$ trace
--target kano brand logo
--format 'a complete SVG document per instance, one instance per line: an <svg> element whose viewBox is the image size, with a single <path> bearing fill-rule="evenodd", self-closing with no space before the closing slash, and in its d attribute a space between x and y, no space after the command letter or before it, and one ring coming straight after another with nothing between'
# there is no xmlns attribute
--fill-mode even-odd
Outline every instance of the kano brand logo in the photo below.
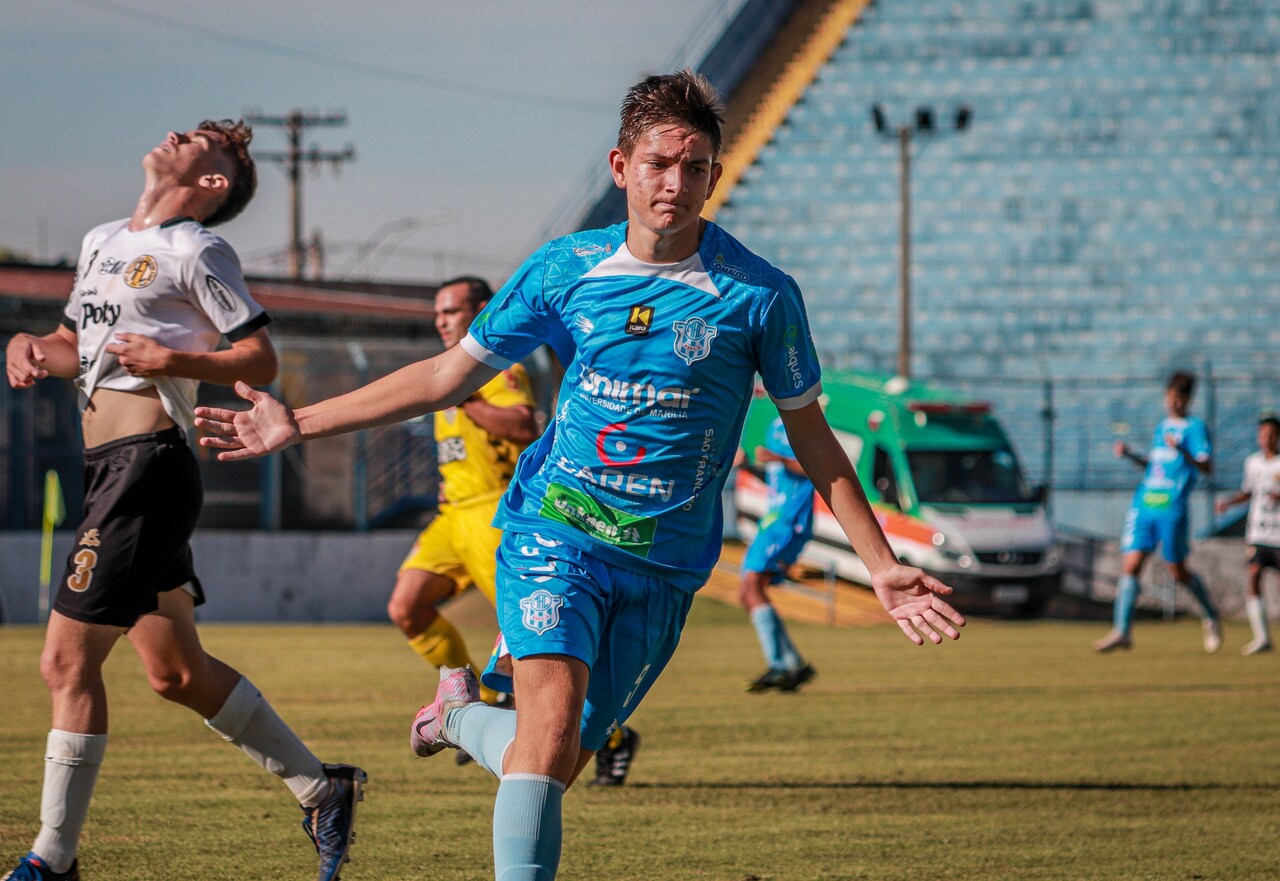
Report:
<svg viewBox="0 0 1280 881"><path fill-rule="evenodd" d="M124 279L127 285L136 289L144 288L152 284L156 277L158 268L155 258L149 255L144 255L135 259L129 264L124 273Z"/></svg>
<svg viewBox="0 0 1280 881"><path fill-rule="evenodd" d="M521 599L519 605L523 612L522 623L529 630L540 636L557 626L560 621L560 608L566 603L563 597L555 595L544 589L538 589L528 597Z"/></svg>
<svg viewBox="0 0 1280 881"><path fill-rule="evenodd" d="M675 322L672 326L676 336L674 352L689 365L705 358L709 355L712 342L718 334L718 329L699 317L695 317L682 321Z"/></svg>
<svg viewBox="0 0 1280 881"><path fill-rule="evenodd" d="M624 330L628 335L647 336L651 328L654 316L654 307L645 305L632 306Z"/></svg>

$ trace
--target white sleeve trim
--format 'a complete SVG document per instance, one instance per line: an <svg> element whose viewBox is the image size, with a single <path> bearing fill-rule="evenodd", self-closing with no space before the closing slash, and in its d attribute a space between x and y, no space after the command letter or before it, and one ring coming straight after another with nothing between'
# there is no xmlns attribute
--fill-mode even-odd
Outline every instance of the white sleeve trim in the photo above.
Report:
<svg viewBox="0 0 1280 881"><path fill-rule="evenodd" d="M463 349L474 358L486 366L499 370L504 370L509 368L516 362L505 359L483 346L469 333L459 342Z"/></svg>
<svg viewBox="0 0 1280 881"><path fill-rule="evenodd" d="M822 393L821 383L818 382L799 395L793 397L779 398L770 393L770 399L779 410L796 410L808 405L818 399Z"/></svg>

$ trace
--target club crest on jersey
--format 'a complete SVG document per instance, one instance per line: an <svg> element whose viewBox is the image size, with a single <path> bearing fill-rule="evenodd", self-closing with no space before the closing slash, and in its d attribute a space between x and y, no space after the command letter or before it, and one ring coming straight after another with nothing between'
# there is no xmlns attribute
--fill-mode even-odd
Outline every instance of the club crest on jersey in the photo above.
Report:
<svg viewBox="0 0 1280 881"><path fill-rule="evenodd" d="M654 307L646 305L631 306L627 321L624 329L626 334L638 336L647 336L651 328L654 316Z"/></svg>
<svg viewBox="0 0 1280 881"><path fill-rule="evenodd" d="M718 329L699 317L695 317L682 321L675 322L672 326L676 336L674 351L688 365L705 358L710 354L712 341L718 334Z"/></svg>
<svg viewBox="0 0 1280 881"><path fill-rule="evenodd" d="M553 594L544 589L535 590L530 596L520 600L520 606L523 612L522 623L529 630L540 636L557 626L560 621L560 609L564 604L564 598Z"/></svg>
<svg viewBox="0 0 1280 881"><path fill-rule="evenodd" d="M124 279L127 285L133 288L138 289L147 287L155 280L158 270L157 260L149 255L144 255L134 259L126 268L124 274Z"/></svg>

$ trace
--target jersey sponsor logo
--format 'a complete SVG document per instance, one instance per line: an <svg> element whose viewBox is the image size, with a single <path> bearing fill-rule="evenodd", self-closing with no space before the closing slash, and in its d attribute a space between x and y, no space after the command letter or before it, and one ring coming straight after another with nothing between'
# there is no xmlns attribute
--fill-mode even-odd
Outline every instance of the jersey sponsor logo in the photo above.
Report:
<svg viewBox="0 0 1280 881"><path fill-rule="evenodd" d="M647 558L653 545L656 523L655 518L632 515L602 503L581 492L552 481L548 486L539 511L540 516L575 528L601 542L643 557Z"/></svg>
<svg viewBox="0 0 1280 881"><path fill-rule="evenodd" d="M659 387L649 383L615 379L607 376L594 369L584 365L579 386L594 399L608 408L616 411L631 408L651 409L656 415L673 415L684 417L692 399L700 392L701 388Z"/></svg>
<svg viewBox="0 0 1280 881"><path fill-rule="evenodd" d="M653 322L655 310L653 306L643 305L636 305L631 307L624 329L626 334L637 336L648 336Z"/></svg>
<svg viewBox="0 0 1280 881"><path fill-rule="evenodd" d="M698 496L713 477L717 470L714 463L714 459L716 451L715 430L711 428L704 429L690 500L682 506L682 510L687 512L692 509Z"/></svg>
<svg viewBox="0 0 1280 881"><path fill-rule="evenodd" d="M91 528L84 533L78 544L83 547L100 547L101 543L100 532L98 528Z"/></svg>
<svg viewBox="0 0 1280 881"><path fill-rule="evenodd" d="M604 245L578 246L573 248L573 252L576 256L583 257L587 257L602 254L608 254L612 253L612 244L608 243Z"/></svg>
<svg viewBox="0 0 1280 881"><path fill-rule="evenodd" d="M674 493L675 482L645 474L619 470L611 467L597 468L576 464L566 457L560 456L556 463L558 468L580 480L622 494L643 498L656 497L668 502Z"/></svg>
<svg viewBox="0 0 1280 881"><path fill-rule="evenodd" d="M91 325L105 325L112 328L119 319L122 310L121 306L106 301L99 305L88 303L81 303L81 330L87 328Z"/></svg>
<svg viewBox="0 0 1280 881"><path fill-rule="evenodd" d="M85 277L90 273L100 251L95 249L90 255L84 267L83 271L77 269L73 284L78 284L81 279Z"/></svg>
<svg viewBox="0 0 1280 881"><path fill-rule="evenodd" d="M99 292L97 288L88 288L84 289L81 289L76 292L77 296L81 298L81 299L94 297L98 296Z"/></svg>
<svg viewBox="0 0 1280 881"><path fill-rule="evenodd" d="M447 465L456 462L465 460L467 456L465 441L462 437L449 437L440 440L437 445L437 461L439 466Z"/></svg>
<svg viewBox="0 0 1280 881"><path fill-rule="evenodd" d="M798 389L803 387L804 383L803 376L799 364L799 352L797 344L799 330L794 324L788 326L784 335L784 343L786 347L786 365L794 388Z"/></svg>
<svg viewBox="0 0 1280 881"><path fill-rule="evenodd" d="M522 611L522 622L525 628L540 636L556 627L560 622L560 609L565 603L564 598L553 594L545 589L538 589L529 596L520 600L519 604Z"/></svg>
<svg viewBox="0 0 1280 881"><path fill-rule="evenodd" d="M714 259L713 264L713 269L745 283L749 280L749 276L744 270L725 261L723 254L717 254Z"/></svg>
<svg viewBox="0 0 1280 881"><path fill-rule="evenodd" d="M229 289L218 279L209 273L205 279L207 289L211 298L216 302L219 307L228 312L234 312L236 308L235 301Z"/></svg>
<svg viewBox="0 0 1280 881"><path fill-rule="evenodd" d="M112 275L120 274L124 269L126 265L126 261L108 257L103 259L98 269L99 274Z"/></svg>
<svg viewBox="0 0 1280 881"><path fill-rule="evenodd" d="M134 259L125 270L124 277L126 284L133 288L138 289L144 288L152 284L158 273L158 265L154 257L147 255L143 255Z"/></svg>
<svg viewBox="0 0 1280 881"><path fill-rule="evenodd" d="M699 317L695 317L682 321L674 322L672 326L676 336L674 350L677 355L690 366L695 362L706 358L710 354L712 342L718 334L718 329Z"/></svg>
<svg viewBox="0 0 1280 881"><path fill-rule="evenodd" d="M635 454L627 459L614 459L607 450L611 446L614 452L625 455L629 447L623 439L611 439L610 435L617 433L625 433L629 427L624 423L611 423L600 430L596 436L595 446L598 457L604 464L617 467L625 467L635 465L644 459L647 451L644 446L639 446Z"/></svg>
<svg viewBox="0 0 1280 881"><path fill-rule="evenodd" d="M589 334L593 332L595 328L594 322L590 318L585 315L579 314L574 321L574 326L585 334Z"/></svg>

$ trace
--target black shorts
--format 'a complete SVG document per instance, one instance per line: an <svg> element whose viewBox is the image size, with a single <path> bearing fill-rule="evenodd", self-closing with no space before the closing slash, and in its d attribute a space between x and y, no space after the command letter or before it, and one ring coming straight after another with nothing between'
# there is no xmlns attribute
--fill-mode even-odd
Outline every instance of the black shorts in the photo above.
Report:
<svg viewBox="0 0 1280 881"><path fill-rule="evenodd" d="M85 450L85 514L53 605L58 612L81 622L130 627L142 616L158 609L158 594L189 584L197 605L205 600L195 573L189 541L202 509L203 493L197 463L180 430L175 427L156 433L126 437Z"/></svg>
<svg viewBox="0 0 1280 881"><path fill-rule="evenodd" d="M1251 545L1248 563L1263 568L1269 568L1280 571L1280 547L1261 545Z"/></svg>

